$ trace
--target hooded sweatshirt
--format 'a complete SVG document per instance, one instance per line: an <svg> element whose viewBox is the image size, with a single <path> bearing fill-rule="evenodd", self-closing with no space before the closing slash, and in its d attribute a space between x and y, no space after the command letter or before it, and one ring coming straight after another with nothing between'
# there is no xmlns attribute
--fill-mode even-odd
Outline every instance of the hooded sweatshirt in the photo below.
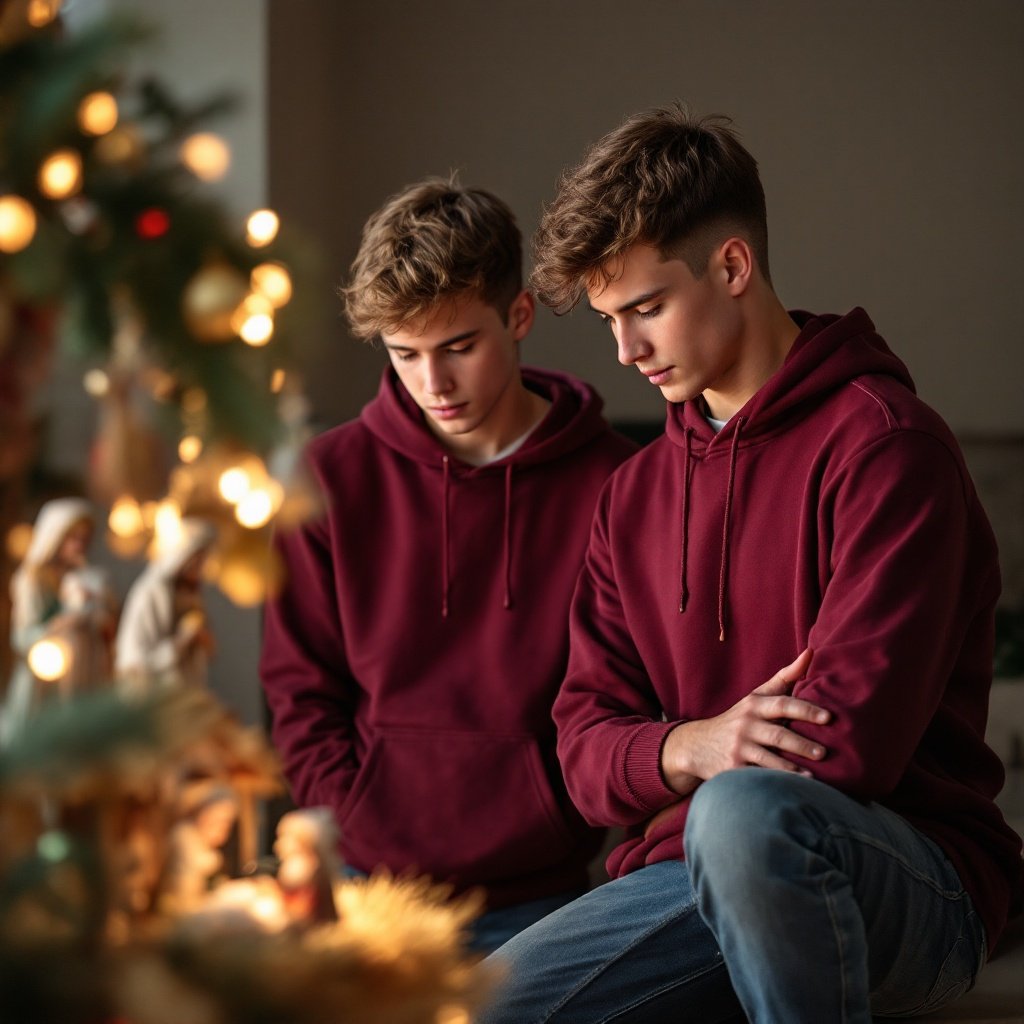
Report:
<svg viewBox="0 0 1024 1024"><path fill-rule="evenodd" d="M340 849L349 865L366 872L380 866L423 873L461 888L482 886L492 907L536 899L585 884L585 865L600 844L600 833L586 826L566 795L555 756L551 707L568 658L568 607L585 551L596 498L607 477L634 449L601 418L602 401L589 386L565 375L523 368L524 383L552 402L544 419L515 453L485 466L471 467L446 451L390 368L376 397L356 420L319 435L308 448L308 462L327 503L325 515L277 538L287 577L283 591L266 609L261 674L273 719L273 737L298 804L332 807L341 830Z"/></svg>
<svg viewBox="0 0 1024 1024"><path fill-rule="evenodd" d="M880 802L903 816L947 851L982 917L992 949L1021 890L1020 843L992 801L1004 782L1003 766L983 741L992 671L994 609L1000 586L994 538L953 437L941 419L917 398L907 369L878 336L864 310L841 317L792 313L802 329L784 364L715 436L694 400L668 407L667 433L617 472L601 497L571 619L571 651L567 679L555 706L559 754L570 793L590 823L627 825L627 839L609 856L608 872L618 877L650 863L682 857L680 837L690 801L667 787L660 770L661 744L677 723L711 718L727 710L809 646L813 653L809 669L792 693L832 712L830 724L792 723L793 730L819 742L828 752L823 762L803 763L819 779L860 800Z"/></svg>

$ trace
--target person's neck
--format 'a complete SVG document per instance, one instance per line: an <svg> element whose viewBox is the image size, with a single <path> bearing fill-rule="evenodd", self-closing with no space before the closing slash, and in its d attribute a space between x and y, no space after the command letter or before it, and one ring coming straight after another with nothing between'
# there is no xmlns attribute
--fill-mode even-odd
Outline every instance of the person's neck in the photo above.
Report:
<svg viewBox="0 0 1024 1024"><path fill-rule="evenodd" d="M494 410L476 430L462 435L439 434L442 445L454 455L480 463L487 461L534 428L546 415L550 402L537 393L525 387L520 378L506 397L507 401Z"/></svg>
<svg viewBox="0 0 1024 1024"><path fill-rule="evenodd" d="M703 395L706 408L715 420L728 421L781 367L800 332L799 326L794 322L773 292L769 290L757 300L756 315L749 318L740 356L724 388L704 390Z"/></svg>

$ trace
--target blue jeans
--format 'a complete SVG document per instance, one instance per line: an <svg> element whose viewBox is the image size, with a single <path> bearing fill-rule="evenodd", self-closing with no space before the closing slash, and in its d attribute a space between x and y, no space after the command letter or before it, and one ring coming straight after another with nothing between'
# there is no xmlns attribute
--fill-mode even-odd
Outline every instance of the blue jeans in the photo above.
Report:
<svg viewBox="0 0 1024 1024"><path fill-rule="evenodd" d="M687 861L654 864L600 887L516 936L493 956L505 966L508 979L478 1024L677 1024L751 1020L757 1024L869 1024L872 1014L896 1016L929 1012L969 988L985 955L984 930L956 873L938 847L895 814L875 804L865 806L818 782L793 774L754 768L724 773L703 784L694 796L685 836Z"/></svg>

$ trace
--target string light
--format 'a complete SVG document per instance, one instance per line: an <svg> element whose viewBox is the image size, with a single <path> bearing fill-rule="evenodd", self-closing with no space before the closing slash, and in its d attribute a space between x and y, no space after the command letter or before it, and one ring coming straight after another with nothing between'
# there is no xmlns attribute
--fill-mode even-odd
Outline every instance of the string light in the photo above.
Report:
<svg viewBox="0 0 1024 1024"><path fill-rule="evenodd" d="M82 184L82 161L79 153L71 149L61 149L50 155L41 166L38 177L39 190L49 198L56 200L65 199L79 191Z"/></svg>
<svg viewBox="0 0 1024 1024"><path fill-rule="evenodd" d="M198 458L202 451L203 447L203 442L197 435L187 435L180 440L178 447L178 454L182 462L187 463L192 463Z"/></svg>
<svg viewBox="0 0 1024 1024"><path fill-rule="evenodd" d="M26 16L29 24L34 28L41 28L55 20L59 12L62 0L30 0Z"/></svg>
<svg viewBox="0 0 1024 1024"><path fill-rule="evenodd" d="M108 374L103 369L93 369L86 372L83 378L83 387L87 393L96 398L101 398L108 394L110 389L110 382Z"/></svg>
<svg viewBox="0 0 1024 1024"><path fill-rule="evenodd" d="M33 207L28 201L17 195L10 194L0 196L0 252L11 254L18 252L29 245L36 232L37 218Z"/></svg>
<svg viewBox="0 0 1024 1024"><path fill-rule="evenodd" d="M218 491L224 500L234 505L241 501L250 490L252 483L249 473L241 466L235 466L223 471L218 480Z"/></svg>
<svg viewBox="0 0 1024 1024"><path fill-rule="evenodd" d="M244 527L251 529L257 529L268 523L273 514L273 499L268 489L254 489L245 494L239 501L235 508L235 519Z"/></svg>
<svg viewBox="0 0 1024 1024"><path fill-rule="evenodd" d="M248 344L255 347L261 346L269 342L274 332L273 307L269 300L260 294L250 294L242 302L233 316L231 324L236 333Z"/></svg>
<svg viewBox="0 0 1024 1024"><path fill-rule="evenodd" d="M165 499L157 504L154 520L154 555L158 556L165 551L179 547L184 538L184 527L182 523L181 509L173 499Z"/></svg>
<svg viewBox="0 0 1024 1024"><path fill-rule="evenodd" d="M250 245L256 248L264 247L272 242L278 233L280 221L277 215L270 209L261 209L252 213L247 220L247 240Z"/></svg>
<svg viewBox="0 0 1024 1024"><path fill-rule="evenodd" d="M276 368L273 372L271 377L270 388L271 392L278 395L283 389L286 382L286 371L282 368Z"/></svg>
<svg viewBox="0 0 1024 1024"><path fill-rule="evenodd" d="M214 181L223 178L230 166L231 156L229 147L217 134L202 132L190 136L183 142L179 152L183 163L197 177L205 181Z"/></svg>
<svg viewBox="0 0 1024 1024"><path fill-rule="evenodd" d="M118 120L118 109L117 102L114 96L108 92L100 91L91 93L84 98L79 105L77 113L77 118L79 126L84 133L95 136L102 136L113 130Z"/></svg>
<svg viewBox="0 0 1024 1024"><path fill-rule="evenodd" d="M137 536L145 530L146 526L141 508L135 498L124 496L115 501L108 516L108 526L111 532L116 536L123 539L129 539Z"/></svg>
<svg viewBox="0 0 1024 1024"><path fill-rule="evenodd" d="M43 681L52 682L60 679L66 674L70 666L70 653L65 643L56 639L45 639L37 642L28 650L27 662L33 674Z"/></svg>
<svg viewBox="0 0 1024 1024"><path fill-rule="evenodd" d="M292 283L291 278L287 270L282 264L274 262L267 262L259 265L252 270L250 280L253 289L267 298L274 308L279 308L288 303L292 296Z"/></svg>

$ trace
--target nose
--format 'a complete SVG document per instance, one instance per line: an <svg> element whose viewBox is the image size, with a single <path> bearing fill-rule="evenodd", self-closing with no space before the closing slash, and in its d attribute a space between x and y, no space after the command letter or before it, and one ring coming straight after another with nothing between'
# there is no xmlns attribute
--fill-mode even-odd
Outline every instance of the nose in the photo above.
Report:
<svg viewBox="0 0 1024 1024"><path fill-rule="evenodd" d="M430 354L423 361L424 371L424 377L423 384L425 392L432 396L443 396L452 390L453 383L449 372L442 359Z"/></svg>
<svg viewBox="0 0 1024 1024"><path fill-rule="evenodd" d="M641 331L634 325L627 323L623 323L615 326L614 333L617 344L617 359L624 366L632 365L651 353L651 346L643 337Z"/></svg>

